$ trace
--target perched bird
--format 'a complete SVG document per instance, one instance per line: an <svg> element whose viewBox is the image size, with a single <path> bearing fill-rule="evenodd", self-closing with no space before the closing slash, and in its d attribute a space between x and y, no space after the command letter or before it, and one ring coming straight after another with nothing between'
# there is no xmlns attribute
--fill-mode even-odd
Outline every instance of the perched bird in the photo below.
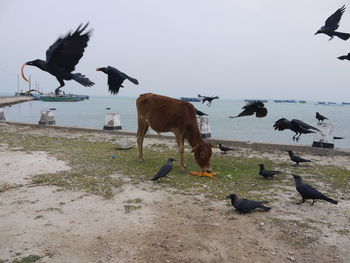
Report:
<svg viewBox="0 0 350 263"><path fill-rule="evenodd" d="M311 162L311 160L308 160L295 155L294 154L292 150L288 150L287 152L289 153L290 159L298 165L300 164L298 163L307 162Z"/></svg>
<svg viewBox="0 0 350 263"><path fill-rule="evenodd" d="M275 130L277 130L281 131L287 129L289 129L296 133L293 137L293 141L297 141L298 143L300 135L302 134L315 133L315 131L319 131L320 133L320 130L297 119L292 119L292 121L290 121L284 118L280 118L282 119L277 120L273 126Z"/></svg>
<svg viewBox="0 0 350 263"><path fill-rule="evenodd" d="M327 35L330 37L329 41L333 39L334 36L336 36L342 39L342 40L346 40L349 39L350 35L349 33L344 33L336 31L334 31L338 29L340 20L342 16L345 11L345 5L344 5L340 8L325 21L325 25L320 28L314 35L322 33Z"/></svg>
<svg viewBox="0 0 350 263"><path fill-rule="evenodd" d="M224 154L228 153L226 152L234 149L231 148L223 145L224 144L219 144L219 148L222 152Z"/></svg>
<svg viewBox="0 0 350 263"><path fill-rule="evenodd" d="M60 94L60 89L65 85L64 80L74 80L86 87L94 85L95 84L86 77L80 73L72 73L82 56L89 40L91 33L91 31L83 33L83 31L88 27L88 22L82 29L80 25L74 33L68 33L65 37L61 37L54 42L49 48L46 52L46 61L38 59L31 61L27 62L23 64L21 70L23 79L29 82L29 81L25 76L23 71L24 65L29 65L37 67L44 71L45 71L56 77L60 84L60 85L55 91L56 95Z"/></svg>
<svg viewBox="0 0 350 263"><path fill-rule="evenodd" d="M339 202L337 201L327 197L320 192L309 185L302 182L302 180L300 176L298 175L293 175L293 176L295 180L296 190L301 194L302 198L302 202L298 203L304 203L306 199L312 199L313 201L311 205L313 205L316 200L324 200L331 203L336 204Z"/></svg>
<svg viewBox="0 0 350 263"><path fill-rule="evenodd" d="M282 173L279 171L275 171L265 170L264 164L260 163L262 164L258 164L258 165L260 168L259 175L260 175L266 179L271 178L273 178L274 175Z"/></svg>
<svg viewBox="0 0 350 263"><path fill-rule="evenodd" d="M315 116L317 120L318 118L318 123L322 122L326 119L329 119L327 118L319 113L320 112L316 112L316 116Z"/></svg>
<svg viewBox="0 0 350 263"><path fill-rule="evenodd" d="M337 58L341 60L346 60L344 59L349 60L350 60L350 53L346 54L348 55L345 55L337 57Z"/></svg>
<svg viewBox="0 0 350 263"><path fill-rule="evenodd" d="M119 91L119 89L125 87L121 84L123 83L125 79L127 79L133 83L133 84L138 85L139 83L137 79L133 78L113 67L109 66L107 67L97 68L96 71L101 71L108 75L108 84L109 90L113 95L117 95Z"/></svg>
<svg viewBox="0 0 350 263"><path fill-rule="evenodd" d="M251 101L253 102L248 102L243 108L242 106L243 111L236 116L231 116L228 118L233 118L246 116L253 115L255 112L256 117L261 118L266 116L268 111L267 110L265 107L264 103L261 101Z"/></svg>
<svg viewBox="0 0 350 263"><path fill-rule="evenodd" d="M155 176L150 180L155 181L156 181L164 177L165 177L172 171L173 167L172 162L176 160L172 158L168 158L168 159L165 165L161 167Z"/></svg>
<svg viewBox="0 0 350 263"><path fill-rule="evenodd" d="M248 213L252 211L257 208L259 208L263 210L264 211L268 211L272 208L262 205L265 203L267 203L267 201L257 201L245 199L240 199L234 194L232 194L228 196L225 198L230 198L232 206L238 211L242 213Z"/></svg>
<svg viewBox="0 0 350 263"><path fill-rule="evenodd" d="M219 98L218 96L206 97L208 96L203 96L199 94L198 93L198 97L201 97L202 99L202 104L204 104L204 102L207 102L207 106L210 107L213 100L215 99L219 99Z"/></svg>
<svg viewBox="0 0 350 263"><path fill-rule="evenodd" d="M201 116L207 116L209 115L205 113L201 111L200 111L195 108L196 114L196 115Z"/></svg>

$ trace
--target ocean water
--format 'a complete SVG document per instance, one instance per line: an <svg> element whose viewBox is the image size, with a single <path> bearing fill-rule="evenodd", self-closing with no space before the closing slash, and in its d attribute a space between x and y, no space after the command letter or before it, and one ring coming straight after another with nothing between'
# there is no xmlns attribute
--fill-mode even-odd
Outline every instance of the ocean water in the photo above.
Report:
<svg viewBox="0 0 350 263"><path fill-rule="evenodd" d="M274 131L273 126L274 122L280 118L295 119L299 119L311 125L316 126L317 122L315 115L316 111L329 118L329 121L334 125L335 135L345 137L345 139L335 141L335 147L350 149L350 105L320 105L313 102L308 102L304 104L298 103L275 103L271 101L264 103L268 110L268 115L263 118L258 118L251 116L232 119L227 118L232 115L237 115L245 104L244 100L226 100L220 99L213 101L211 107L207 107L206 105L199 102L193 102L193 105L198 109L208 114L212 138L219 139L239 140L257 142L295 144L292 140L293 132L289 130L279 131ZM90 99L80 102L54 102L32 101L5 108L5 116L7 120L12 121L28 123L38 123L41 109L57 108L54 112L56 125L94 128L102 128L104 124L104 120L106 112L115 112L120 114L123 131L137 131L136 98L113 96L100 97L91 95ZM314 134L301 135L301 139L298 144L312 145ZM105 110L108 106L112 110Z"/></svg>

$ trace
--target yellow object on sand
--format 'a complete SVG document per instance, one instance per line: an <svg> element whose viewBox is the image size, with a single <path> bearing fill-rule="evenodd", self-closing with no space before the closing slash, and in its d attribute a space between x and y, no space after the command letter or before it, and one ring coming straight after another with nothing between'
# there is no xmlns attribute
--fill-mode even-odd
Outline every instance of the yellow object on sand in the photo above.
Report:
<svg viewBox="0 0 350 263"><path fill-rule="evenodd" d="M191 176L192 175L203 176L209 177L215 179L217 178L214 176L218 174L218 172L210 172L212 173L202 172L190 171Z"/></svg>

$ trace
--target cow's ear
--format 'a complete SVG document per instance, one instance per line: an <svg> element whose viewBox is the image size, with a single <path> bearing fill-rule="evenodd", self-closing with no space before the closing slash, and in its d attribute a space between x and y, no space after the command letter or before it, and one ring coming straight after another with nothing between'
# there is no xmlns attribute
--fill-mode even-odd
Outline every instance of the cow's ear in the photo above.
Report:
<svg viewBox="0 0 350 263"><path fill-rule="evenodd" d="M198 146L193 147L191 151L191 153L195 152L197 150L199 146L197 145Z"/></svg>

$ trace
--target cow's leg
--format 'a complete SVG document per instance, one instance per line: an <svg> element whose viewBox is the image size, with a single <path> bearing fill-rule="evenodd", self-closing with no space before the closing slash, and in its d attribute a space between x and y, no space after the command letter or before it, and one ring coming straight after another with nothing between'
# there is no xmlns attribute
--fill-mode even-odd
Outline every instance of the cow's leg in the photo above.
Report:
<svg viewBox="0 0 350 263"><path fill-rule="evenodd" d="M138 123L137 137L138 151L138 155L140 162L142 162L144 161L143 152L143 143L144 137L147 131L149 126L146 122L139 120Z"/></svg>
<svg viewBox="0 0 350 263"><path fill-rule="evenodd" d="M181 171L185 171L184 159L183 154L184 156L184 138L180 133L176 132L175 134L178 146L179 151L179 155L180 159L179 158L180 169Z"/></svg>

